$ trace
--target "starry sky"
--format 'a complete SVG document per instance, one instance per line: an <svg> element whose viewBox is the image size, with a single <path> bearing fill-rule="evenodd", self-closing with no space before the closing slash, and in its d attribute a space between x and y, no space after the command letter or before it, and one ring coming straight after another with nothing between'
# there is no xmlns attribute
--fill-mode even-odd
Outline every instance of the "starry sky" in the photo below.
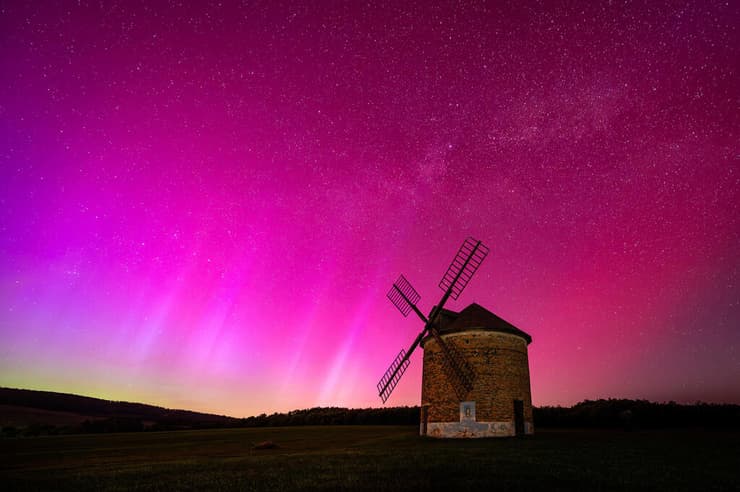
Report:
<svg viewBox="0 0 740 492"><path fill-rule="evenodd" d="M416 318L403 318L384 296L401 272L422 295L420 308L427 313L443 294L436 285L465 237L481 239L492 251L460 298L446 306L458 310L475 301L532 335L529 355L534 405L568 405L587 398L615 397L740 403L740 110L740 6L734 2L307 2L270 2L3 2L0 8L0 386L52 390L242 416L316 406L379 407L375 384L400 349L407 347L422 327ZM420 350L388 405L416 405L420 397Z"/></svg>

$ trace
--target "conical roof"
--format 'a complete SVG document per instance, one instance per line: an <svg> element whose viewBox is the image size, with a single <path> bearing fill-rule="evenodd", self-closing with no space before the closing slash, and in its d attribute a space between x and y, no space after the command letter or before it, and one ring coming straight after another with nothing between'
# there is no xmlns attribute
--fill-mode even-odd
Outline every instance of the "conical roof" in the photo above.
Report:
<svg viewBox="0 0 740 492"><path fill-rule="evenodd" d="M532 340L530 335L514 326L476 303L473 303L468 306L458 313L449 310L443 309L440 315L440 322L439 331L441 335L472 330L477 330L492 331L511 334L521 337L529 344Z"/></svg>

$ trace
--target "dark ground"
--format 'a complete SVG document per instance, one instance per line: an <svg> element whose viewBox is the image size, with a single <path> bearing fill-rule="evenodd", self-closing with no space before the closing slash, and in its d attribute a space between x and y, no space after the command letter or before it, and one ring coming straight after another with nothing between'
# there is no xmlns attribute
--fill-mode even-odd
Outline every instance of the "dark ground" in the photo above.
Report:
<svg viewBox="0 0 740 492"><path fill-rule="evenodd" d="M673 431L545 430L525 439L436 440L417 437L417 427L369 426L319 426L55 436L0 440L0 478L3 490L56 490L85 491L254 490L259 491L308 490L546 490L738 490L740 473L740 432L679 430ZM278 449L254 450L253 444L267 440L277 443Z"/></svg>

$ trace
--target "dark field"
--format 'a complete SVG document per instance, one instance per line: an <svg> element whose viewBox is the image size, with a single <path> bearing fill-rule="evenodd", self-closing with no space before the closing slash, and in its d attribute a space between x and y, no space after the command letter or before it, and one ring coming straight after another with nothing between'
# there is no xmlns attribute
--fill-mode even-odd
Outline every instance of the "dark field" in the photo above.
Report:
<svg viewBox="0 0 740 492"><path fill-rule="evenodd" d="M243 490L273 491L290 490L465 490L559 490L737 490L740 464L740 434L681 430L633 432L580 430L543 431L526 439L438 440L418 438L415 427L367 426L295 427L58 436L0 440L0 477L3 490L43 490L96 491ZM278 449L254 450L252 444L269 439L278 445Z"/></svg>

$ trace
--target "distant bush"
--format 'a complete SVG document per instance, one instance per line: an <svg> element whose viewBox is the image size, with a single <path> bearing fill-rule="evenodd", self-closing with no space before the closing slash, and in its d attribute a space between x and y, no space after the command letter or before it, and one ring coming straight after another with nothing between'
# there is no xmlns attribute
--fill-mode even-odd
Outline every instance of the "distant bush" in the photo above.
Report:
<svg viewBox="0 0 740 492"><path fill-rule="evenodd" d="M18 434L18 430L16 427L12 426L5 426L4 428L3 426L1 433L2 437L16 437Z"/></svg>
<svg viewBox="0 0 740 492"><path fill-rule="evenodd" d="M138 432L145 429L141 420L135 418L117 417L94 420L87 420L81 424L81 431L84 433L98 433L121 432Z"/></svg>

